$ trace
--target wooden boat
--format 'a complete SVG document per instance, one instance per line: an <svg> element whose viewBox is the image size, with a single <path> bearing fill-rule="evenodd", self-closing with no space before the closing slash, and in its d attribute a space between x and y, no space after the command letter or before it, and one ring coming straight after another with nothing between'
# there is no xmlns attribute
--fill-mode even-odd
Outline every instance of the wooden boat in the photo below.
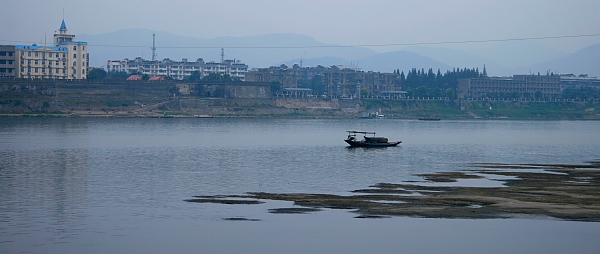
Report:
<svg viewBox="0 0 600 254"><path fill-rule="evenodd" d="M400 141L396 141L390 142L387 138L383 137L375 137L375 132L350 131L349 131L348 131L348 137L344 141L352 147L379 147L396 146L402 142ZM357 140L357 134L362 134L363 136L362 140Z"/></svg>

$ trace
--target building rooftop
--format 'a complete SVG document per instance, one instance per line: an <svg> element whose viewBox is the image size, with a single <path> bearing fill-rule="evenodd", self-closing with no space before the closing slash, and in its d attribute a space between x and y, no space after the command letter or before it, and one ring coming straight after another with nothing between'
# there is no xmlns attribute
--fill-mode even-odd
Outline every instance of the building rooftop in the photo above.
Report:
<svg viewBox="0 0 600 254"><path fill-rule="evenodd" d="M19 45L15 45L15 48L18 49L29 49L33 50L43 48L48 48L54 50L63 51L67 51L69 50L65 47L61 47L43 46L37 46Z"/></svg>

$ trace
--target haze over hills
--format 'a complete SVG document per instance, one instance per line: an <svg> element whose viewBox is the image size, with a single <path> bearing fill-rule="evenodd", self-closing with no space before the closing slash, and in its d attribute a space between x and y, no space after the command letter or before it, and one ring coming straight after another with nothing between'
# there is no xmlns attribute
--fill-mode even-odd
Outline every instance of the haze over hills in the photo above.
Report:
<svg viewBox="0 0 600 254"><path fill-rule="evenodd" d="M411 68L439 69L443 72L457 68L478 68L482 71L484 64L489 76L507 76L515 74L544 73L548 70L559 73L589 74L591 76L600 76L600 44L592 46L571 54L557 51L533 41L522 41L502 43L493 43L486 47L470 48L466 51L441 47L411 46L398 51L382 53L363 47L342 46L322 43L309 36L290 33L280 34L271 34L241 37L222 37L211 39L205 39L175 35L161 31L156 32L157 60L168 58L179 61L184 58L194 62L197 58L202 58L206 61L221 61L221 48L225 49L225 58L238 60L249 65L250 68L261 68L283 64L290 66L302 63L303 67L310 66L353 65L367 71L391 72L398 69L407 73ZM120 60L127 58L141 57L151 60L152 31L145 29L128 29L99 35L77 35L78 41L87 41L89 45L90 65L96 67L106 66L106 60Z"/></svg>
<svg viewBox="0 0 600 254"><path fill-rule="evenodd" d="M600 76L600 44L596 44L585 48L571 54L555 59L533 65L527 68L533 73L539 72L545 74L547 71L564 74L570 73L577 74L586 74L598 77Z"/></svg>
<svg viewBox="0 0 600 254"><path fill-rule="evenodd" d="M272 34L242 37L222 37L211 39L204 39L175 35L164 32L156 32L157 59L161 60L167 58L179 61L184 57L193 62L198 58L202 58L206 61L221 61L221 48L225 49L225 59L237 59L253 68L258 67L267 67L296 58L337 57L348 60L363 58L378 54L371 49L359 47L336 47L340 45L325 44L317 41L311 37L297 34ZM132 59L136 57L142 57L146 59L151 59L152 35L153 31L145 29L128 29L115 32L97 35L78 35L77 40L82 41L87 41L89 45L89 51L91 56L90 65L99 67L105 65L107 60L121 60L125 58ZM96 45L112 45L112 47L104 46L93 46Z"/></svg>

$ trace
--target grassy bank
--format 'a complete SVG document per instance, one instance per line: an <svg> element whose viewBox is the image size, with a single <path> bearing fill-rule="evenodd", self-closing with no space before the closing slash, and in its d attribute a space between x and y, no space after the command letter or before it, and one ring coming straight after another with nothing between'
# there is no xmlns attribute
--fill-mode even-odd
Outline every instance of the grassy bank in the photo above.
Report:
<svg viewBox="0 0 600 254"><path fill-rule="evenodd" d="M430 116L436 116L443 119L470 119L474 118L489 119L552 119L557 120L600 119L600 103L580 102L543 102L499 101L442 101L426 100L422 101L414 100L361 100L361 107L366 111L378 111L390 118L416 118Z"/></svg>

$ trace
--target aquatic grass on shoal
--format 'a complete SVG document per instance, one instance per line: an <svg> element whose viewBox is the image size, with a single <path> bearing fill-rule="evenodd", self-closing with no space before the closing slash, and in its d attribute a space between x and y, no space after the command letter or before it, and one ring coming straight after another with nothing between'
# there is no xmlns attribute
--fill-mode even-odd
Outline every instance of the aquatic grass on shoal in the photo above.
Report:
<svg viewBox="0 0 600 254"><path fill-rule="evenodd" d="M481 174L513 177L499 181L504 181L504 187L478 187L422 185L421 182L401 183L378 183L367 189L355 190L353 195L344 196L340 195L301 193L292 194L255 192L242 195L216 196L200 196L186 202L229 204L261 204L265 200L291 201L303 208L285 208L269 209L270 213L296 213L317 212L323 209L349 209L359 214L356 218L383 218L389 216L402 216L436 218L500 218L517 217L521 215L544 216L573 221L600 222L600 161L594 161L587 164L572 165L562 164L511 164L489 163L472 164L468 167L478 168L462 172L442 172L434 174L422 174L425 183L435 183L452 182L458 179L481 179Z"/></svg>

